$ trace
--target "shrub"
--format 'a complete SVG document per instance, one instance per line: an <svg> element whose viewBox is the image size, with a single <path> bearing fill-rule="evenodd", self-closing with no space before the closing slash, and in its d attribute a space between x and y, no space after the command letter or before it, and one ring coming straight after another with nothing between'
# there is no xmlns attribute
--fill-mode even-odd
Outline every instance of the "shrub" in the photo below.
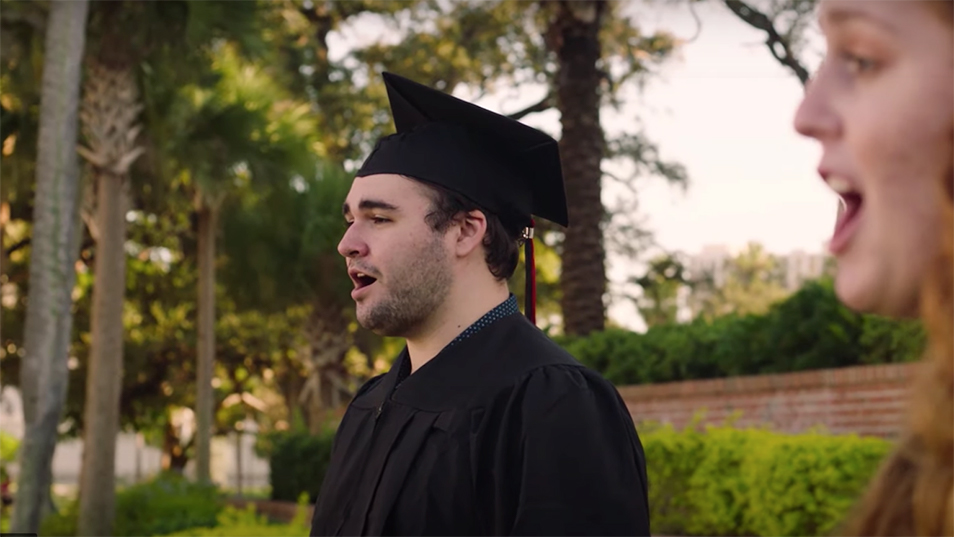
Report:
<svg viewBox="0 0 954 537"><path fill-rule="evenodd" d="M216 486L196 483L176 474L163 474L152 480L117 491L114 536L146 536L163 535L185 529L203 526L210 527L216 525L216 518L223 506ZM74 500L59 513L46 517L41 525L40 535L48 536L71 536L77 534L78 500Z"/></svg>
<svg viewBox="0 0 954 537"><path fill-rule="evenodd" d="M689 481L704 456L702 435L689 428L682 432L675 431L671 426L653 430L649 427L641 426L639 432L646 458L651 526L652 533L659 535L680 535L684 530L687 518L691 516L694 508L688 500Z"/></svg>
<svg viewBox="0 0 954 537"><path fill-rule="evenodd" d="M690 534L715 536L749 534L744 522L750 506L749 498L755 490L749 489L753 485L744 479L743 465L750 454L760 449L772 434L761 430L743 430L728 428L709 429L705 437L704 447L700 463L690 477L686 502L695 509L687 521L686 528Z"/></svg>
<svg viewBox="0 0 954 537"><path fill-rule="evenodd" d="M269 458L270 470L271 496L272 500L295 501L303 492L308 494L311 502L315 502L329 466L335 431L334 427L326 426L316 435L304 430L274 432L269 435L267 454Z"/></svg>
<svg viewBox="0 0 954 537"><path fill-rule="evenodd" d="M881 439L813 434L790 435L763 430L708 427L704 433L689 429L679 432L668 426L660 428L640 428L647 461L651 521L653 534L682 535L821 535L830 533L848 512L890 447L889 443Z"/></svg>
<svg viewBox="0 0 954 537"><path fill-rule="evenodd" d="M193 482L175 474L171 474L150 482L130 487L117 496L117 517L114 531L116 535L162 535L174 532L185 528L215 525L217 516L223 505L216 486Z"/></svg>
<svg viewBox="0 0 954 537"><path fill-rule="evenodd" d="M685 324L657 325L642 334L615 328L581 337L562 336L554 339L585 365L599 372L616 385L654 383L772 373L779 373L867 364L914 361L920 357L925 340L922 326L917 321L899 321L855 313L839 303L829 282L809 282L787 299L776 304L764 315L725 315L709 321L701 318Z"/></svg>
<svg viewBox="0 0 954 537"><path fill-rule="evenodd" d="M747 510L746 525L755 535L829 535L847 513L890 448L887 442L874 438L861 438L854 436L831 436L819 434L777 436L760 449L753 451L744 469L743 479L752 489L749 499L752 508Z"/></svg>
<svg viewBox="0 0 954 537"><path fill-rule="evenodd" d="M242 511L231 506L226 506L218 517L216 526L212 528L193 528L172 534L168 537L298 537L309 534L310 528L307 518L308 494L302 494L298 501L298 509L295 517L289 524L270 524L265 516L256 514L254 504L249 504Z"/></svg>

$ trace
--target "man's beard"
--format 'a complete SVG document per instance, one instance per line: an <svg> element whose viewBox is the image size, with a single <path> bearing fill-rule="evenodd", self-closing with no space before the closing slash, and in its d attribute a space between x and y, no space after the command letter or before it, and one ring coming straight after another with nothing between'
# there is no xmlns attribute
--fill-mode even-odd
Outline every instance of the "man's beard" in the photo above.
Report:
<svg viewBox="0 0 954 537"><path fill-rule="evenodd" d="M452 279L446 253L443 248L440 235L435 234L434 239L426 244L420 251L406 257L410 261L407 265L389 274L387 294L379 299L363 311L359 307L357 316L359 323L365 328L383 336L394 337L406 337L416 331L436 311L446 298L450 288Z"/></svg>

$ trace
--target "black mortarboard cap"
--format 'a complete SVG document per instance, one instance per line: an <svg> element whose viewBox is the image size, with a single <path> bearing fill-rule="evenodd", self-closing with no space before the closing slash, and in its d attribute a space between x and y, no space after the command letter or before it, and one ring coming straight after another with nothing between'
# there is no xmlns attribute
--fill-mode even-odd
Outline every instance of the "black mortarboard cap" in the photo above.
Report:
<svg viewBox="0 0 954 537"><path fill-rule="evenodd" d="M402 174L428 183L436 184L463 195L484 209L497 215L508 226L531 227L533 214L563 226L568 226L565 190L557 141L547 134L519 122L392 73L383 73L384 80L397 133L381 140L356 174L362 176L384 173Z"/></svg>

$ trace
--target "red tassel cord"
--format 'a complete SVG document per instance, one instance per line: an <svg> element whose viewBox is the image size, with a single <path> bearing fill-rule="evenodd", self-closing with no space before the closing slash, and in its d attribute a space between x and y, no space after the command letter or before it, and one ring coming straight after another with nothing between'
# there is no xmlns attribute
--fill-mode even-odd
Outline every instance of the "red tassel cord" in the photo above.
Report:
<svg viewBox="0 0 954 537"><path fill-rule="evenodd" d="M533 236L534 222L532 219L524 245L525 251L525 266L526 270L525 299L525 314L532 323L536 324L536 280Z"/></svg>

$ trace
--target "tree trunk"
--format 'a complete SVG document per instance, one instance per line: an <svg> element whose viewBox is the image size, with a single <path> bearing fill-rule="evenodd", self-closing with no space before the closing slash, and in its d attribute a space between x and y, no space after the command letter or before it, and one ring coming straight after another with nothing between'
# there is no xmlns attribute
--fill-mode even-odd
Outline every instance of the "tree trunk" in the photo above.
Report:
<svg viewBox="0 0 954 537"><path fill-rule="evenodd" d="M85 30L88 8L87 0L51 3L47 26L42 81L36 173L36 192L30 266L30 290L24 333L26 353L21 370L21 382L26 430L20 450L20 478L10 532L37 533L44 505L48 505L52 476L51 465L68 385L68 353L72 327L71 296L76 277L74 265L79 246L79 172L75 148L76 144L82 57L85 46Z"/></svg>
<svg viewBox="0 0 954 537"><path fill-rule="evenodd" d="M236 466L236 483L237 495L240 499L243 495L243 467L242 454L244 429L239 427L236 431L236 454L235 458Z"/></svg>
<svg viewBox="0 0 954 537"><path fill-rule="evenodd" d="M7 274L8 266L8 257L5 248L2 243L5 235L5 227L9 220L10 210L10 206L8 202L2 202L0 205L0 287L9 280L9 278L2 277ZM2 332L2 326L0 326L0 345L3 345ZM0 288L0 296L2 296L2 286Z"/></svg>
<svg viewBox="0 0 954 537"><path fill-rule="evenodd" d="M215 232L217 227L218 211L218 203L208 204L201 195L198 216L198 268L199 272L198 287L199 292L198 301L197 403L196 416L197 428L196 435L196 473L198 481L207 482L211 481L211 437L213 428L214 396L212 382L214 367L215 337L214 331L215 321Z"/></svg>
<svg viewBox="0 0 954 537"><path fill-rule="evenodd" d="M98 168L95 172L97 184L97 216L99 235L96 239L96 263L91 318L91 345L84 414L84 431L83 466L80 485L78 535L112 535L115 509L115 459L116 441L119 425L119 401L122 382L124 333L123 314L126 274L126 255L124 247L126 231L124 184L125 177Z"/></svg>
<svg viewBox="0 0 954 537"><path fill-rule="evenodd" d="M602 230L604 210L601 198L601 165L605 148L604 136L600 123L600 99L601 75L597 64L602 55L599 34L606 6L604 1L577 2L561 0L556 7L556 14L551 24L548 43L559 59L559 71L556 81L557 105L561 113L562 133L560 147L565 177L570 225L566 231L563 245L561 279L564 332L573 335L583 335L604 329L605 315L604 293L606 289L605 258Z"/></svg>
<svg viewBox="0 0 954 537"><path fill-rule="evenodd" d="M126 212L129 207L128 184L129 169L144 149L135 142L139 128L137 118L142 109L132 62L107 62L100 58L90 58L80 117L86 145L77 149L90 165L95 188L92 205L84 206L84 216L96 245L95 275L91 316L91 341L85 410L84 444L79 497L78 531L82 535L110 535L113 527L115 502L115 447L119 425L119 407L122 382L124 329L123 315L126 280L125 240L126 236Z"/></svg>
<svg viewBox="0 0 954 537"><path fill-rule="evenodd" d="M347 328L347 321L338 308L319 300L315 301L307 321L306 332L308 343L305 354L308 377L299 394L299 402L303 405L304 417L310 431L317 434L328 417L329 413L350 400L353 395L348 387L349 374L343 362L346 354L351 346L351 340Z"/></svg>
<svg viewBox="0 0 954 537"><path fill-rule="evenodd" d="M287 421L289 425L294 425L296 418L296 414L300 413L302 419L305 418L304 408L301 403L300 394L305 384L305 380L299 372L299 368L297 364L292 361L286 353L281 359L283 367L277 377L277 382L286 405L287 415ZM307 355L302 351L300 355L303 360Z"/></svg>

